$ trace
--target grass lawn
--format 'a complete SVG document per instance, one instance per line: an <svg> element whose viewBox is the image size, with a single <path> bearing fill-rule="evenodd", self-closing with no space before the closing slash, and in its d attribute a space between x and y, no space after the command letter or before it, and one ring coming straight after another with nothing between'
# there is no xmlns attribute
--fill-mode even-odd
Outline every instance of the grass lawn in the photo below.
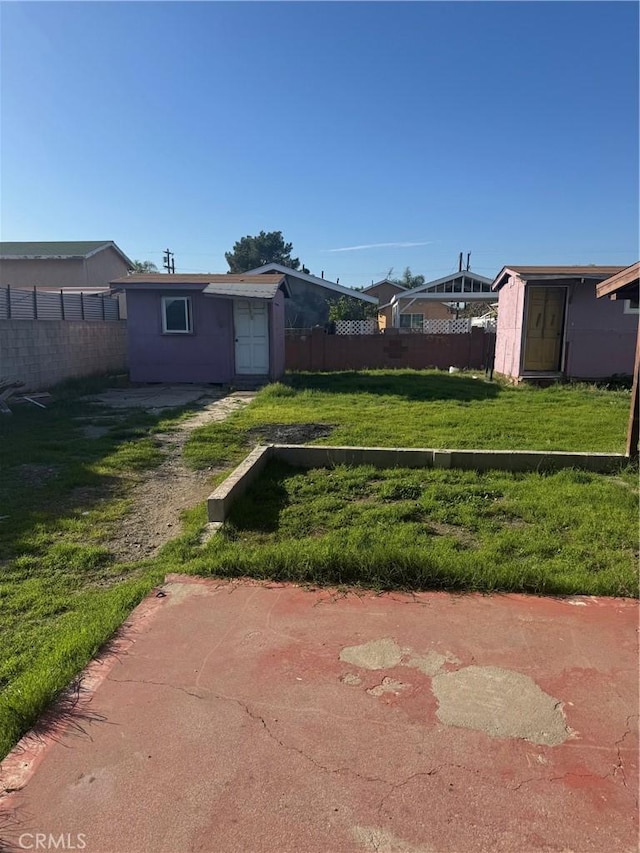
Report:
<svg viewBox="0 0 640 853"><path fill-rule="evenodd" d="M127 510L131 473L158 466L163 456L153 433L170 431L187 410L156 417L141 412L117 421L103 438L83 438L80 420L97 410L77 398L98 388L92 383L76 383L56 391L56 402L45 411L24 404L0 420L0 754L5 753L105 642L143 596L170 571L253 575L332 583L353 583L376 587L504 589L634 594L633 551L636 546L636 472L628 467L611 478L572 472L546 476L441 472L349 470L306 472L270 468L260 498L250 495L236 509L223 534L202 548L199 543L206 516L203 504L184 513L184 531L153 559L123 565L104 545L105 534ZM325 424L327 434L319 442L347 444L622 451L630 392L589 387L510 388L462 375L410 371L374 372L295 376L263 390L253 404L224 421L195 430L185 448L185 458L195 468L234 464L278 424Z"/></svg>
<svg viewBox="0 0 640 853"><path fill-rule="evenodd" d="M101 544L105 533L126 511L130 473L157 466L163 459L153 433L167 430L183 416L178 410L159 417L140 412L123 419L115 418L109 434L97 439L83 438L79 418L99 410L77 398L104 386L95 382L71 383L55 391L56 402L44 411L28 405L15 406L11 416L0 416L0 666L0 758L6 752L64 686L76 675L155 583L161 582L166 568L161 559L131 564L116 563L113 555Z"/></svg>
<svg viewBox="0 0 640 853"><path fill-rule="evenodd" d="M377 446L624 452L630 396L629 390L612 390L588 386L553 385L545 389L524 386L517 388L472 378L471 374L448 375L442 372L401 370L318 374L291 374L286 383L267 386L252 405L222 424L213 424L196 432L186 447L187 457L195 467L238 461L250 444L260 443L260 434L251 432L267 424L322 423L334 428L329 435L313 443Z"/></svg>
<svg viewBox="0 0 640 853"><path fill-rule="evenodd" d="M292 581L410 589L497 590L554 594L637 595L637 493L629 478L568 470L550 474L401 469L381 470L370 467L298 470L274 461L236 506L218 536L184 562L184 568L195 573L258 577Z"/></svg>

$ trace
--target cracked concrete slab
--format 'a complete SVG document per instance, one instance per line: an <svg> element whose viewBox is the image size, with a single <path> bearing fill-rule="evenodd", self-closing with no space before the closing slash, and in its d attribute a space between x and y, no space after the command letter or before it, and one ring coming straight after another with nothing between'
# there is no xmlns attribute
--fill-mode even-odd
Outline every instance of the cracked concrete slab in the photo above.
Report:
<svg viewBox="0 0 640 853"><path fill-rule="evenodd" d="M110 649L87 668L80 693L46 721L38 734L26 738L0 767L3 850L17 850L20 833L84 834L86 853L175 853L179 851L306 853L451 853L633 850L637 841L638 718L637 601L585 598L585 606L529 596L339 594L270 583L206 581L170 576L159 597L152 593L136 610ZM543 731L557 720L529 683L499 673L518 673L551 699L562 703L567 724L577 735L554 743L534 743L520 736L515 725L498 736L488 736L486 709L503 716L505 690L516 705L532 698L545 706L539 725ZM488 699L478 729L440 720L441 708L457 703L470 718L483 688ZM429 666L397 669L417 657L429 659ZM375 700L369 692L385 682L391 689ZM426 674L440 662L428 649L448 659L433 675ZM490 691L476 670L490 670ZM406 675L412 689L393 688Z"/></svg>
<svg viewBox="0 0 640 853"><path fill-rule="evenodd" d="M372 851L372 853L437 853L436 848L423 846L417 847L404 841L403 839L398 838L384 828L365 826L355 826L353 829L353 838L367 851Z"/></svg>

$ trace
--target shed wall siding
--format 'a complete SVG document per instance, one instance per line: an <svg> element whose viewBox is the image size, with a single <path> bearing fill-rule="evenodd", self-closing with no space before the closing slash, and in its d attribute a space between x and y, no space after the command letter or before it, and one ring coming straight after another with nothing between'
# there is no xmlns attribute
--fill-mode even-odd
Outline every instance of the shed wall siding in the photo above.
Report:
<svg viewBox="0 0 640 853"><path fill-rule="evenodd" d="M596 285L592 283L574 285L570 290L567 318L565 350L566 354L565 371L568 378L589 379L605 378L618 374L631 375L633 371L638 315L625 314L623 302L596 298Z"/></svg>
<svg viewBox="0 0 640 853"><path fill-rule="evenodd" d="M498 314L495 359L494 366L495 372L505 376L517 378L519 374L524 304L524 283L516 277L510 277L506 284L500 290L498 296Z"/></svg>
<svg viewBox="0 0 640 853"><path fill-rule="evenodd" d="M198 292L174 291L137 291L128 290L127 296L129 356L130 374L132 381L147 382L187 382L226 383L232 380L234 375L234 344L232 300L207 297ZM193 334L163 334L161 319L161 296L190 296L192 300Z"/></svg>

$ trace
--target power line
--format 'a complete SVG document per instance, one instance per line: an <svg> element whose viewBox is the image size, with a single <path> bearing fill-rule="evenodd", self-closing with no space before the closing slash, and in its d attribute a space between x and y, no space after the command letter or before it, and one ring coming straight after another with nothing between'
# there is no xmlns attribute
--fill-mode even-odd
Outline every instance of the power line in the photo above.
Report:
<svg viewBox="0 0 640 853"><path fill-rule="evenodd" d="M167 248L163 254L163 268L167 270L168 273L175 274L175 268L174 253Z"/></svg>

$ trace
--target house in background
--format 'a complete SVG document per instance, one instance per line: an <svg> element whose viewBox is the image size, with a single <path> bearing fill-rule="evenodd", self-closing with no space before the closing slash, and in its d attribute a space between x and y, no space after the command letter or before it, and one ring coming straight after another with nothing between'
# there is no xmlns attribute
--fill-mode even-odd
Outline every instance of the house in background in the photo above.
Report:
<svg viewBox="0 0 640 853"><path fill-rule="evenodd" d="M391 325L391 298L408 290L406 287L388 279L384 279L363 288L361 292L367 295L377 298L379 306L378 311L378 328L383 329Z"/></svg>
<svg viewBox="0 0 640 853"><path fill-rule="evenodd" d="M133 263L113 241L57 241L53 242L0 242L0 285L20 289L30 289L35 288L56 291L74 289L97 292L108 291L110 282L114 279L126 275L133 267Z"/></svg>
<svg viewBox="0 0 640 853"><path fill-rule="evenodd" d="M112 290L126 292L128 315L128 350L131 381L144 382L234 383L257 384L280 377L284 371L284 328L285 298L289 296L286 277L280 274L259 276L220 274L188 275L153 273L124 276L111 282Z"/></svg>
<svg viewBox="0 0 640 853"><path fill-rule="evenodd" d="M505 266L493 282L492 288L498 295L498 316L494 372L515 381L574 379L592 380L632 374L639 309L621 301L597 302L597 284L621 271L620 266Z"/></svg>
<svg viewBox="0 0 640 853"><path fill-rule="evenodd" d="M276 263L271 263L248 271L243 275L252 275L277 274L286 276L290 296L285 305L285 318L286 328L311 328L324 325L328 322L330 308L342 295L374 306L379 303L376 297L309 274L300 272Z"/></svg>
<svg viewBox="0 0 640 853"><path fill-rule="evenodd" d="M388 304L381 305L379 309L379 323L381 328L391 326L401 329L423 331L425 320L452 320L455 316L455 304L474 302L495 302L495 295L491 290L491 280L468 270L459 271L394 295Z"/></svg>

